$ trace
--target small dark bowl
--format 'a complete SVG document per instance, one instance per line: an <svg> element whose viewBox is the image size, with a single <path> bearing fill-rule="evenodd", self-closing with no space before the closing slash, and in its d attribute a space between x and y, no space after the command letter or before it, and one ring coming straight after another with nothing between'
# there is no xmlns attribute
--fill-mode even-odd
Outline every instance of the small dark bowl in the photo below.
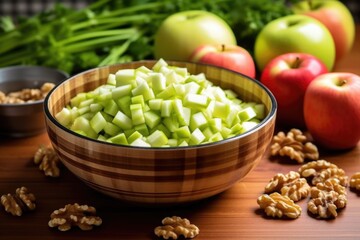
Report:
<svg viewBox="0 0 360 240"><path fill-rule="evenodd" d="M43 110L43 100L38 100L36 101L27 103L7 104L0 104L0 137L24 137L38 134L45 131L45 124ZM46 82L50 82L57 85L68 77L68 74L59 70L38 66L13 66L0 69L0 91L6 93L20 90L26 88L39 88Z"/></svg>

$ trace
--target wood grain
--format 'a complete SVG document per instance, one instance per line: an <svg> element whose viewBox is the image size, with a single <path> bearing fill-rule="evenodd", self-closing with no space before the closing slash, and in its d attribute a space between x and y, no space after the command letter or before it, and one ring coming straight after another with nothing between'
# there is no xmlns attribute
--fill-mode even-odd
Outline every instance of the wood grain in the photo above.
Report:
<svg viewBox="0 0 360 240"><path fill-rule="evenodd" d="M17 187L26 186L37 196L37 211L27 213L20 217L14 217L0 208L0 239L12 240L29 239L47 240L52 239L158 239L153 233L153 229L160 224L163 217L175 215L186 217L200 228L200 235L195 239L200 240L253 239L302 239L306 238L319 239L360 239L360 195L348 190L348 204L335 220L317 220L308 215L306 209L306 199L300 202L303 212L299 219L293 220L275 220L264 217L263 212L259 210L256 201L257 197L262 193L265 185L272 176L279 172L285 173L291 170L297 170L299 165L270 160L267 153L260 163L246 178L224 193L197 203L175 207L161 208L146 208L139 206L129 205L101 194L88 187L73 175L65 168L61 168L61 177L57 179L51 179L44 176L32 162L32 158L39 145L49 143L48 135L45 133L34 137L18 139L0 138L0 194L13 193ZM103 220L103 225L87 232L76 229L66 232L61 232L56 229L52 229L47 226L50 214L54 210L62 207L66 204L75 202L82 204L88 204L97 208L98 214ZM342 152L326 152L321 150L320 156L344 169L349 177L360 169L360 143L353 150ZM360 27L357 26L357 38L352 52L337 64L335 71L346 71L360 74Z"/></svg>

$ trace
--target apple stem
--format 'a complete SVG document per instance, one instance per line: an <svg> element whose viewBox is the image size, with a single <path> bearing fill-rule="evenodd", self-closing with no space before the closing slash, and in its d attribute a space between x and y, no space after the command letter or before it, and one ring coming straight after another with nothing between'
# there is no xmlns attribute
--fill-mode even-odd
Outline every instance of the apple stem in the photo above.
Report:
<svg viewBox="0 0 360 240"><path fill-rule="evenodd" d="M299 68L299 67L301 63L301 60L297 55L296 58L294 62L291 67L291 68L295 69Z"/></svg>
<svg viewBox="0 0 360 240"><path fill-rule="evenodd" d="M348 82L344 79L341 79L339 80L337 85L341 87L342 86L346 85L347 83Z"/></svg>
<svg viewBox="0 0 360 240"><path fill-rule="evenodd" d="M221 45L222 51L223 53L225 50L225 44L223 44Z"/></svg>

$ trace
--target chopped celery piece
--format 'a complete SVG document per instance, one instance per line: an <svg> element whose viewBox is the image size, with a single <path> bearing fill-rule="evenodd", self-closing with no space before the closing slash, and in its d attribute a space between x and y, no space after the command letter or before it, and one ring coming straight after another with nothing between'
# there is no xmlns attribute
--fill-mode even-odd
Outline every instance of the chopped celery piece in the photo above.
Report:
<svg viewBox="0 0 360 240"><path fill-rule="evenodd" d="M147 137L147 142L153 147L159 147L164 145L168 143L168 139L167 136L161 131L157 130L151 134Z"/></svg>
<svg viewBox="0 0 360 240"><path fill-rule="evenodd" d="M90 121L90 124L93 130L97 133L98 133L103 130L106 125L107 121L106 120L100 112L97 112Z"/></svg>
<svg viewBox="0 0 360 240"><path fill-rule="evenodd" d="M147 126L152 129L153 128L158 125L161 121L161 117L153 111L148 111L144 113L145 122Z"/></svg>
<svg viewBox="0 0 360 240"><path fill-rule="evenodd" d="M193 131L198 128L201 129L202 129L208 125L208 121L207 120L202 112L197 112L191 116L190 123L190 129Z"/></svg>
<svg viewBox="0 0 360 240"><path fill-rule="evenodd" d="M141 104L132 104L131 106L130 104L131 117L132 123L135 125L137 125L145 123L145 120L143 110Z"/></svg>
<svg viewBox="0 0 360 240"><path fill-rule="evenodd" d="M143 136L140 132L136 131L134 132L129 136L127 140L128 140L129 143L131 143L137 139L140 138L144 137Z"/></svg>
<svg viewBox="0 0 360 240"><path fill-rule="evenodd" d="M144 139L139 138L129 144L132 146L143 147L151 147L151 145L143 140Z"/></svg>
<svg viewBox="0 0 360 240"><path fill-rule="evenodd" d="M107 139L107 141L113 143L117 144L128 145L128 142L126 137L124 133L121 133L119 134Z"/></svg>
<svg viewBox="0 0 360 240"><path fill-rule="evenodd" d="M132 89L132 85L130 84L126 84L128 85L124 85L114 88L111 93L112 94L112 98L115 100L121 98L121 97L129 95Z"/></svg>
<svg viewBox="0 0 360 240"><path fill-rule="evenodd" d="M112 122L116 125L120 127L120 128L124 130L129 129L131 129L133 125L132 122L132 120L130 118L120 111L118 111Z"/></svg>
<svg viewBox="0 0 360 240"><path fill-rule="evenodd" d="M205 136L204 135L200 130L201 129L195 129L191 134L191 136L189 142L190 145L197 145L201 143L205 140Z"/></svg>
<svg viewBox="0 0 360 240"><path fill-rule="evenodd" d="M161 109L161 117L170 117L172 114L173 105L173 101L171 100L165 100L162 102Z"/></svg>
<svg viewBox="0 0 360 240"><path fill-rule="evenodd" d="M156 99L158 98L149 100L149 108L153 110L161 110L161 106L162 106L163 99Z"/></svg>
<svg viewBox="0 0 360 240"><path fill-rule="evenodd" d="M256 117L256 113L253 108L254 107L246 107L245 109L241 110L238 114L239 117L242 122L248 121L249 120L255 117Z"/></svg>
<svg viewBox="0 0 360 240"><path fill-rule="evenodd" d="M110 122L107 122L104 128L104 132L110 136L114 136L121 132L121 128Z"/></svg>
<svg viewBox="0 0 360 240"><path fill-rule="evenodd" d="M103 141L125 145L148 147L171 147L204 144L232 137L252 129L266 117L267 112L266 107L263 103L251 102L243 102L238 96L238 92L228 89L223 89L207 80L205 74L201 73L194 75L190 74L186 68L171 66L161 58L154 65L151 69L144 66L133 69L122 69L113 74L109 74L106 83L89 92L79 93L59 112L55 116L59 123L82 135Z"/></svg>
<svg viewBox="0 0 360 240"><path fill-rule="evenodd" d="M104 112L112 116L115 116L119 110L118 106L115 101L111 99L112 100L107 101L107 102L104 108Z"/></svg>
<svg viewBox="0 0 360 240"><path fill-rule="evenodd" d="M115 75L116 75L116 86L120 86L124 85L131 84L131 82L135 80L135 70L133 69L120 69L122 70L118 70Z"/></svg>
<svg viewBox="0 0 360 240"><path fill-rule="evenodd" d="M59 122L61 124L65 126L68 126L70 123L72 119L71 118L71 110L67 109L68 108L63 108L62 110L55 115L55 117Z"/></svg>

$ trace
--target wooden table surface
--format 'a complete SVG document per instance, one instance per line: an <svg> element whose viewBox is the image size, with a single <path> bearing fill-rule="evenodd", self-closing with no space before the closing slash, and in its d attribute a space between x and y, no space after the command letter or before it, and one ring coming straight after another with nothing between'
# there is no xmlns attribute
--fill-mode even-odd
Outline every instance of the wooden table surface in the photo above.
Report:
<svg viewBox="0 0 360 240"><path fill-rule="evenodd" d="M14 193L15 189L21 186L27 186L36 196L37 209L33 212L26 212L22 217L15 217L7 213L0 206L0 239L8 240L17 239L35 239L39 240L58 239L159 239L153 233L153 229L160 224L163 217L175 215L186 217L200 228L200 235L195 239L200 240L253 239L292 239L315 238L338 239L360 239L360 195L348 190L348 203L345 209L341 211L338 217L332 220L318 220L311 217L307 214L307 200L303 200L298 203L304 209L302 214L297 220L278 220L266 218L256 203L257 197L261 195L266 184L276 173L286 173L292 170L297 170L299 165L287 163L281 163L269 159L267 152L259 165L244 179L229 190L214 197L192 204L184 206L161 208L146 208L139 206L132 206L98 193L84 184L65 168L61 168L61 176L57 178L45 177L41 171L34 164L32 158L39 145L49 143L48 134L44 133L33 137L18 139L0 138L0 194ZM61 232L47 226L52 211L64 206L69 203L87 204L96 207L98 214L103 220L103 224L90 231L81 231L77 227L67 232ZM357 147L349 151L337 153L332 153L320 151L320 157L336 164L345 170L349 177L360 169L360 142ZM356 42L352 52L336 65L335 71L346 71L360 74L360 29L358 25Z"/></svg>

